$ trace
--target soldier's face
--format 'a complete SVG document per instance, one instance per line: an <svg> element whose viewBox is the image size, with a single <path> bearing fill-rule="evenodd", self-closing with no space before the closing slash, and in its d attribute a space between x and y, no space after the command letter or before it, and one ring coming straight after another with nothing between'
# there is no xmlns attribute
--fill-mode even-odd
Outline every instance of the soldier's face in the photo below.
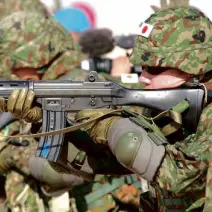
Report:
<svg viewBox="0 0 212 212"><path fill-rule="evenodd" d="M144 66L143 71L140 77L140 81L145 84L145 89L156 89L175 88L180 86L183 84L191 78L191 75L188 74L176 69L172 69L162 68L153 67L150 69L146 69Z"/></svg>
<svg viewBox="0 0 212 212"><path fill-rule="evenodd" d="M23 80L40 80L40 75L37 74L37 69L31 68L18 68L20 69L15 69L11 72L19 78Z"/></svg>

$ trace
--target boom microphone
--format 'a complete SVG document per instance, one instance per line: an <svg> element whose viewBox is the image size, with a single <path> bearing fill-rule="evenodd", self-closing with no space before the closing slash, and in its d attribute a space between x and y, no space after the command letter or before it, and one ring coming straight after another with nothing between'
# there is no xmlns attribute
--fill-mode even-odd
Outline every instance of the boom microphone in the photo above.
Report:
<svg viewBox="0 0 212 212"><path fill-rule="evenodd" d="M87 30L81 33L79 40L79 43L81 47L81 51L84 53L89 55L89 57L98 57L111 51L112 51L115 45L115 40L113 36L112 31L106 28L101 28L103 29L95 29Z"/></svg>

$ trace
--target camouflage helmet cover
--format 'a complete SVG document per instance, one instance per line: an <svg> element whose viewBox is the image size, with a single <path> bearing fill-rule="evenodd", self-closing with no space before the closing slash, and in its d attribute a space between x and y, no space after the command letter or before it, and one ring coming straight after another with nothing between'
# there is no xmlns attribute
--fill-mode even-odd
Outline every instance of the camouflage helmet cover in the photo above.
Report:
<svg viewBox="0 0 212 212"><path fill-rule="evenodd" d="M175 7L163 10L155 13L144 22L153 25L153 30L148 38L138 35L132 52L131 61L135 65L176 68L187 73L197 75L212 70L212 25L209 19L200 11L194 8Z"/></svg>
<svg viewBox="0 0 212 212"><path fill-rule="evenodd" d="M28 11L17 11L2 19L0 22L0 77L5 78L10 78L11 72L12 69L21 68L32 68L41 69L46 66L50 66L52 62L55 67L54 59L60 57L64 57L63 55L69 56L74 49L74 45L70 34L57 22L50 16L46 16L38 12ZM72 64L71 65L79 63L78 58L73 53L73 57L69 57L69 61L72 60Z"/></svg>
<svg viewBox="0 0 212 212"><path fill-rule="evenodd" d="M35 11L42 14L47 15L49 15L49 11L47 9L40 1L41 0L1 0L0 3L0 20L1 20L8 15L18 11Z"/></svg>

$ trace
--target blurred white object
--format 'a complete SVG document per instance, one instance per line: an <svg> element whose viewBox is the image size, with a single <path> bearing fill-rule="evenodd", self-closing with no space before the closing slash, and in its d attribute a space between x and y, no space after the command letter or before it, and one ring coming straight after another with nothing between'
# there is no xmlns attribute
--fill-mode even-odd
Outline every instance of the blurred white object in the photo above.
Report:
<svg viewBox="0 0 212 212"><path fill-rule="evenodd" d="M89 60L84 60L82 61L81 62L81 69L86 70L90 70L90 65Z"/></svg>
<svg viewBox="0 0 212 212"><path fill-rule="evenodd" d="M68 212L70 211L69 200L69 194L70 193L66 192L61 195L56 197L52 197L51 201L50 202L50 211L53 212Z"/></svg>
<svg viewBox="0 0 212 212"><path fill-rule="evenodd" d="M148 191L149 191L149 186L148 181L140 177L141 184L142 192L143 193L144 193Z"/></svg>
<svg viewBox="0 0 212 212"><path fill-rule="evenodd" d="M139 81L138 74L134 73L129 74L123 73L121 75L121 82L124 83L138 83Z"/></svg>

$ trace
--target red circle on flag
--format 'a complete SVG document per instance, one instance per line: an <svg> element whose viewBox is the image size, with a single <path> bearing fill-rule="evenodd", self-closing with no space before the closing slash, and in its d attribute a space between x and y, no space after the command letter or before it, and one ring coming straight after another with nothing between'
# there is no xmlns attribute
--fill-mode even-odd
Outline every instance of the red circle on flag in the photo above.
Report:
<svg viewBox="0 0 212 212"><path fill-rule="evenodd" d="M142 30L142 33L146 33L147 29L148 31L148 26L144 26Z"/></svg>

